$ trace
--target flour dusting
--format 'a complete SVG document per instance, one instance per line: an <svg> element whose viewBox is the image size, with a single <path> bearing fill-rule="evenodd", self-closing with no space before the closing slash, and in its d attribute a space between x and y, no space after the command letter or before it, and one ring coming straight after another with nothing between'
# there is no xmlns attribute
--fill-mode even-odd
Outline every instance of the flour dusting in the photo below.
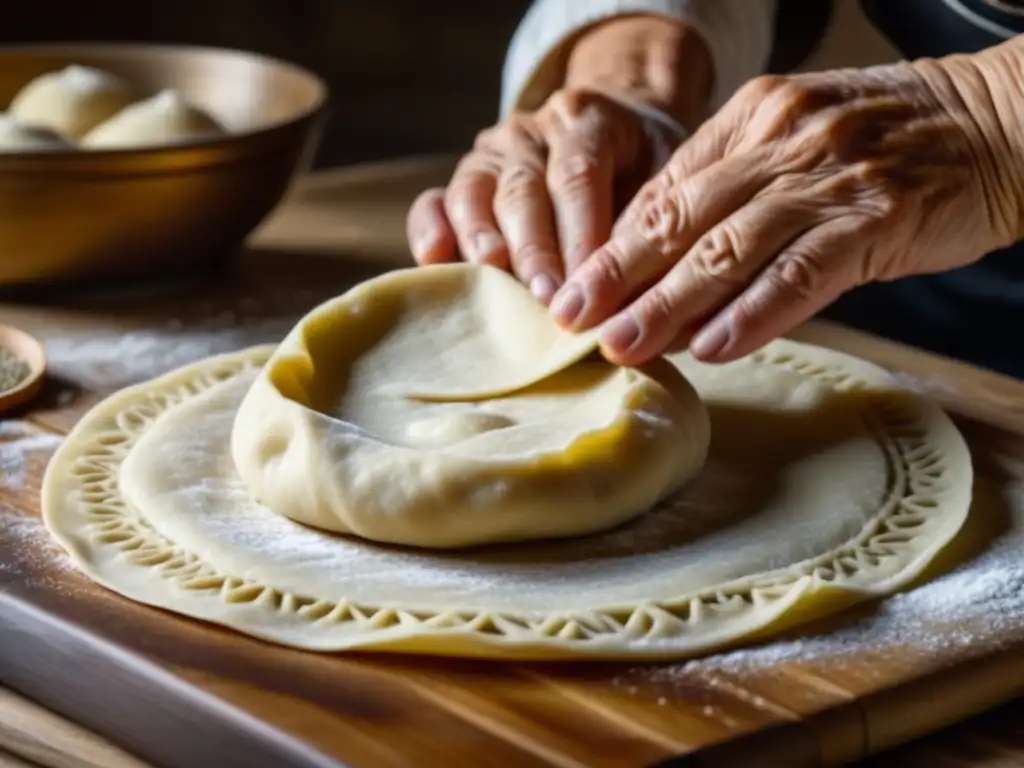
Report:
<svg viewBox="0 0 1024 768"><path fill-rule="evenodd" d="M1006 532L990 544L984 553L915 589L891 596L858 618L839 619L839 628L801 635L675 665L639 667L616 678L618 686L632 691L640 682L669 684L697 674L719 671L750 671L788 661L801 662L828 660L833 663L855 654L882 654L908 646L938 657L966 650L981 652L1008 642L1024 640L1024 480L1004 486L1004 500L1011 518ZM1017 468L1017 477L1024 476L1024 468Z"/></svg>
<svg viewBox="0 0 1024 768"><path fill-rule="evenodd" d="M0 490L19 491L26 489L27 473L31 462L36 455L43 453L51 453L63 442L61 437L40 431L23 422L17 421L1 421L0 426Z"/></svg>
<svg viewBox="0 0 1024 768"><path fill-rule="evenodd" d="M7 555L0 559L0 590L5 582L17 582L20 587L30 590L43 589L50 591L64 591L78 588L84 582L73 579L79 572L71 558L51 537L40 518L26 515L5 505L0 505L0 536Z"/></svg>
<svg viewBox="0 0 1024 768"><path fill-rule="evenodd" d="M321 301L342 292L349 287L350 279L324 280L322 284L312 285L282 275L273 285L245 295L183 297L180 306L155 298L156 306L150 306L141 314L127 310L131 319L114 323L125 327L111 329L110 322L99 323L84 313L81 322L74 318L56 327L44 328L37 334L46 347L50 372L85 388L105 392L136 384L207 357L261 344L280 342L305 313ZM137 296L128 306L139 306ZM181 304L189 308L178 315Z"/></svg>
<svg viewBox="0 0 1024 768"><path fill-rule="evenodd" d="M44 339L51 372L88 389L101 391L114 390L142 382L201 359L255 345L280 341L296 323L298 317L282 317L239 322L227 312L224 316L187 328L178 320L169 320L161 327L119 332L104 330L72 331Z"/></svg>
<svg viewBox="0 0 1024 768"><path fill-rule="evenodd" d="M7 580L16 580L25 587L63 588L61 575L76 569L71 560L49 535L41 519L27 514L4 501L0 501L0 541L4 554L0 559L0 585ZM45 463L62 442L63 437L43 432L22 420L0 421L0 496L9 499L24 497L25 492L39 490L30 487L30 472L38 462L38 469L31 474L39 476Z"/></svg>
<svg viewBox="0 0 1024 768"><path fill-rule="evenodd" d="M902 388L915 393L930 397L943 396L947 396L953 394L953 390L948 386L938 381L931 379L925 379L903 372L893 372L891 375L894 382Z"/></svg>

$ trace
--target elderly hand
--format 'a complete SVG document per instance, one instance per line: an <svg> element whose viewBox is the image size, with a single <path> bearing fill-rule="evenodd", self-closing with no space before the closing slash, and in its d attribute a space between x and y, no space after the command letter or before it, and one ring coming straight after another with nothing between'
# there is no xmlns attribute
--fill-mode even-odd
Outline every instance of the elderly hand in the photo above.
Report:
<svg viewBox="0 0 1024 768"><path fill-rule="evenodd" d="M1015 208L1020 194L1001 167L998 135L976 106L986 103L985 79L965 56L873 68L756 79L743 88L674 155L662 172L645 185L615 225L612 238L587 259L559 291L550 307L561 324L579 330L608 321L602 332L603 354L619 364L635 365L661 353L688 345L698 359L722 362L741 357L796 326L848 290L863 283L950 269L973 261L1016 238Z"/></svg>
<svg viewBox="0 0 1024 768"><path fill-rule="evenodd" d="M650 175L652 159L651 141L659 128L646 124L641 116L596 92L565 90L554 93L537 112L515 114L500 124L480 134L472 151L461 160L447 188L429 190L420 195L410 210L407 221L408 236L415 258L421 265L463 259L509 269L543 301L548 302L566 276L609 238L616 213L616 196L623 197L618 210Z"/></svg>

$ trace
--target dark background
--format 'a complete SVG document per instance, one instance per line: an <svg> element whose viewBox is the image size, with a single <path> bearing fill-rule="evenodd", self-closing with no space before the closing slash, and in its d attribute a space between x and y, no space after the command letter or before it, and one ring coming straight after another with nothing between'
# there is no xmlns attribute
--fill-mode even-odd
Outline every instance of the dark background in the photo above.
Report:
<svg viewBox="0 0 1024 768"><path fill-rule="evenodd" d="M7 43L78 41L174 42L251 50L289 60L314 70L328 81L332 95L331 117L315 165L322 167L412 154L464 151L478 131L496 120L501 65L507 45L530 0L173 0L169 2L130 2L118 0L26 0L5 18L0 40ZM831 3L824 0L783 0L772 70L785 71L809 52L829 15Z"/></svg>

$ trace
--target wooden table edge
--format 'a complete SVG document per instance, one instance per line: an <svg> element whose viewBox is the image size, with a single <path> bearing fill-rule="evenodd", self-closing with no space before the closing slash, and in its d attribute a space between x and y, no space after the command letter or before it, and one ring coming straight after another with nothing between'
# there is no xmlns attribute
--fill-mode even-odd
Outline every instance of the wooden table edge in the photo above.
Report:
<svg viewBox="0 0 1024 768"><path fill-rule="evenodd" d="M228 758L250 768L347 768L343 764L186 681L142 655L69 622L45 613L0 589L0 642L12 652L0 655L0 678L3 684L158 767L189 768ZM980 713L1024 693L1024 656L1018 646L987 656L788 722L700 748L658 764L667 768L745 768L763 764L766 755L788 758L791 767L839 764L871 756ZM821 762L823 750L811 755L807 745L828 743L838 728L847 742L851 719L861 723L858 754L832 754L827 762ZM152 721L152 732L131 731L120 727L126 707L132 709L132 718ZM94 693L116 677L123 695L98 706ZM189 737L174 729L177 722L188 722ZM33 658L31 669L11 661L17 658ZM179 717L184 708L205 717ZM197 723L209 730L208 734L194 733ZM902 712L899 718L887 717L894 710ZM217 755L209 754L209 745L216 745ZM961 684L949 686L950 678Z"/></svg>
<svg viewBox="0 0 1024 768"><path fill-rule="evenodd" d="M993 654L940 670L894 687L874 692L801 718L704 746L691 753L663 761L656 768L756 768L764 764L766 754L775 760L786 756L788 768L841 765L873 756L959 723L1024 694L1024 645L1015 645ZM849 741L850 720L860 720L862 749L855 755L820 747L837 740ZM819 749L817 754L809 755L803 745L808 742L807 730L815 732Z"/></svg>
<svg viewBox="0 0 1024 768"><path fill-rule="evenodd" d="M348 768L343 764L178 677L161 666L116 643L100 637L72 623L47 614L6 591L0 589L0 642L8 651L0 656L0 680L4 685L106 738L154 765L187 768L203 765L243 765L252 768L265 765L283 768ZM118 727L129 707L134 721L144 717L154 725L150 732L135 732ZM122 695L98 702L94 692L108 686L115 677ZM205 713L206 717L181 717L184 711ZM17 664L17 658L32 658L32 667ZM187 723L188 734L175 730L178 723ZM198 728L210 731L206 735L194 732ZM206 751L215 744L215 756ZM217 758L235 761L217 763Z"/></svg>

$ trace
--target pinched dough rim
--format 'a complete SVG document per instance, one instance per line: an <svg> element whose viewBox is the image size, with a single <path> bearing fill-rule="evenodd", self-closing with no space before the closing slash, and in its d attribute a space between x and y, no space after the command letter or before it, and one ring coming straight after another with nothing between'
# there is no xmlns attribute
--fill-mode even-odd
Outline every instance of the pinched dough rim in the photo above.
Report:
<svg viewBox="0 0 1024 768"><path fill-rule="evenodd" d="M357 596L301 595L218 570L157 532L119 495L118 469L134 443L156 419L182 401L268 361L274 347L263 346L211 358L115 394L89 412L74 429L48 466L42 490L43 517L50 531L93 580L133 600L225 626L283 645L321 651L355 649L447 655L531 658L676 658L706 653L799 621L810 605L818 616L849 604L892 592L912 581L959 530L971 505L972 467L967 445L950 419L938 407L913 394L896 389L886 371L838 352L780 340L748 358L750 364L777 366L811 377L837 391L861 391L865 417L890 460L890 494L878 514L844 545L806 561L667 600L573 612L523 613L458 608L428 611L363 603Z"/></svg>

